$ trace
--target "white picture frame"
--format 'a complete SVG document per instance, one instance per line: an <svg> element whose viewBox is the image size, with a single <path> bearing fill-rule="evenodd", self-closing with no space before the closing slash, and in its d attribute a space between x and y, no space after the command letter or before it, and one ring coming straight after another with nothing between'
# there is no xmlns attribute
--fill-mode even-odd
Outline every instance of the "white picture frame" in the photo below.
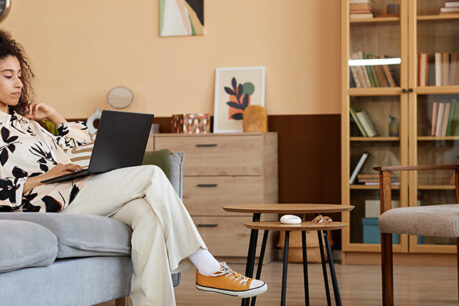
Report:
<svg viewBox="0 0 459 306"><path fill-rule="evenodd" d="M265 80L266 68L263 66L256 66L252 67L217 68L215 79L214 110L214 116L213 133L235 133L243 131L242 118L242 111L249 105L257 105L264 106L265 102ZM240 91L242 88L242 94Z"/></svg>

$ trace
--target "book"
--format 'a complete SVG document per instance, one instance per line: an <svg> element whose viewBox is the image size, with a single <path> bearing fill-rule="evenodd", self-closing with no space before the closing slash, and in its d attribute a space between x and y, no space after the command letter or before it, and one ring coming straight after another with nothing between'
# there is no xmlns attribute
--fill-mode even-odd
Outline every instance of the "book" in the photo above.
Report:
<svg viewBox="0 0 459 306"><path fill-rule="evenodd" d="M376 87L383 87L382 84L381 79L380 81L377 69L377 65L373 65L371 66L370 66L372 71L373 77L375 81ZM370 60L371 59L375 59L376 57L373 55L369 55Z"/></svg>
<svg viewBox="0 0 459 306"><path fill-rule="evenodd" d="M442 85L448 85L449 77L449 53L445 52L443 52L442 55Z"/></svg>
<svg viewBox="0 0 459 306"><path fill-rule="evenodd" d="M373 77L372 68L371 66L367 65L363 66L365 67L370 83L370 87L377 87L375 81ZM365 54L363 54L363 59L369 59L369 55Z"/></svg>
<svg viewBox="0 0 459 306"><path fill-rule="evenodd" d="M370 9L352 9L352 7L349 11L350 14L371 14L369 13L373 14L373 11Z"/></svg>
<svg viewBox="0 0 459 306"><path fill-rule="evenodd" d="M360 122L358 118L355 110L351 107L349 107L350 112L351 116L354 120L354 121L358 127L361 133L364 137L368 137L368 135L366 134L361 122Z"/></svg>
<svg viewBox="0 0 459 306"><path fill-rule="evenodd" d="M357 87L355 81L355 80L353 76L351 68L350 70L349 76L350 84L350 88L355 88Z"/></svg>
<svg viewBox="0 0 459 306"><path fill-rule="evenodd" d="M373 1L371 0L350 0L349 3L352 4L368 4L373 5Z"/></svg>
<svg viewBox="0 0 459 306"><path fill-rule="evenodd" d="M444 6L448 8L449 7L459 7L459 1L448 1L446 2L445 2Z"/></svg>
<svg viewBox="0 0 459 306"><path fill-rule="evenodd" d="M459 107L456 107L456 109L455 124L456 124L455 129L454 136L459 136L459 121L458 123L459 117Z"/></svg>
<svg viewBox="0 0 459 306"><path fill-rule="evenodd" d="M435 84L435 54L428 53L427 56L428 69L427 85L428 86L434 86Z"/></svg>
<svg viewBox="0 0 459 306"><path fill-rule="evenodd" d="M449 103L443 103L445 104L444 111L443 119L441 129L441 135L438 136L446 136L446 134L448 122L449 115L450 111L451 103L447 102Z"/></svg>
<svg viewBox="0 0 459 306"><path fill-rule="evenodd" d="M370 153L365 151L360 158L350 177L349 184L353 184L358 174L363 166L369 155L369 154Z"/></svg>
<svg viewBox="0 0 459 306"><path fill-rule="evenodd" d="M445 105L445 103L439 103L437 118L435 135L433 136L441 136L441 135L443 120Z"/></svg>
<svg viewBox="0 0 459 306"><path fill-rule="evenodd" d="M436 129L438 117L439 102L434 102L432 108L432 113L431 128L431 132L430 136L436 136Z"/></svg>
<svg viewBox="0 0 459 306"><path fill-rule="evenodd" d="M453 52L454 53L450 53L450 69L448 85L454 85L458 84L456 82L457 64L457 56L456 58L457 53Z"/></svg>
<svg viewBox="0 0 459 306"><path fill-rule="evenodd" d="M357 116L360 120L360 116L362 116L363 120L363 126L366 130L367 125L369 129L368 137L369 136L371 137L379 135L378 134L378 132L377 132L373 123L365 110L360 111L362 112L357 112ZM359 121L362 122L362 120Z"/></svg>
<svg viewBox="0 0 459 306"><path fill-rule="evenodd" d="M383 69L385 73L385 75L387 82L389 85L389 87L396 87L396 85L391 72L389 67L387 66L389 65L383 65Z"/></svg>
<svg viewBox="0 0 459 306"><path fill-rule="evenodd" d="M362 112L357 112L357 117L360 123L361 123L367 137L371 137L375 136L372 131L369 124L367 123L365 118Z"/></svg>
<svg viewBox="0 0 459 306"><path fill-rule="evenodd" d="M421 86L427 86L427 77L428 71L427 73L428 65L427 53L419 53L418 56L418 85Z"/></svg>
<svg viewBox="0 0 459 306"><path fill-rule="evenodd" d="M442 56L440 52L436 52L435 55L435 86L441 86L442 84Z"/></svg>
<svg viewBox="0 0 459 306"><path fill-rule="evenodd" d="M361 19L374 18L373 13L368 13L364 14L350 14L350 19Z"/></svg>
<svg viewBox="0 0 459 306"><path fill-rule="evenodd" d="M372 5L369 3L354 3L356 4L351 3L349 7L350 9L350 11L355 10L372 10Z"/></svg>
<svg viewBox="0 0 459 306"><path fill-rule="evenodd" d="M385 74L382 65L377 65L376 67L378 75L379 80L380 80L382 88L383 87L389 87L389 85L385 76Z"/></svg>
<svg viewBox="0 0 459 306"><path fill-rule="evenodd" d="M450 136L459 136L458 129L459 131L459 106L456 106L456 109L453 123L452 132L451 130L452 135Z"/></svg>
<svg viewBox="0 0 459 306"><path fill-rule="evenodd" d="M358 66L360 67L364 80L366 89L371 87L371 85L367 71L366 67L364 66ZM364 59L363 54L361 51L358 51L357 54L357 59Z"/></svg>
<svg viewBox="0 0 459 306"><path fill-rule="evenodd" d="M446 136L454 136L452 133L453 130L452 130L455 118L456 112L456 99L453 99L451 102L451 107L449 112L447 129L446 132Z"/></svg>
<svg viewBox="0 0 459 306"><path fill-rule="evenodd" d="M440 8L440 13L458 13L459 11L459 7L444 7Z"/></svg>

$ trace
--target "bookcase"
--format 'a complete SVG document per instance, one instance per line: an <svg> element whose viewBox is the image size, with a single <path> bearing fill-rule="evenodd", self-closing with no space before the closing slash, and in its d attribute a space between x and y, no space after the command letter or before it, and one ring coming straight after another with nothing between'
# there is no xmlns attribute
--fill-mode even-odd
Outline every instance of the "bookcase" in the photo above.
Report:
<svg viewBox="0 0 459 306"><path fill-rule="evenodd" d="M343 263L377 263L380 249L377 222L379 211L379 184L373 167L383 165L453 164L459 162L459 1L429 0L344 0L342 7L342 204L356 206L352 212L344 214L342 219L351 225L342 232ZM433 172L395 173L392 186L393 207L455 203L454 187L452 183L453 172ZM393 235L394 251L409 264L412 258L429 255L434 261L436 256L446 256L445 262L454 264L455 240L401 235ZM354 172L355 179L349 180Z"/></svg>

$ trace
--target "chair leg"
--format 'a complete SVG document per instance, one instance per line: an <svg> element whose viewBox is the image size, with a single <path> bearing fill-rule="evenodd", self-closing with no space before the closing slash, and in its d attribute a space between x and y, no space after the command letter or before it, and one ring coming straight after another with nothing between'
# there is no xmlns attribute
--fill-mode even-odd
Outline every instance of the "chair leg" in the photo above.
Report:
<svg viewBox="0 0 459 306"><path fill-rule="evenodd" d="M128 304L128 298L126 297L121 297L123 298L119 298L115 300L115 306L127 306Z"/></svg>
<svg viewBox="0 0 459 306"><path fill-rule="evenodd" d="M457 251L457 279L458 299L459 301L459 236L457 239L456 237Z"/></svg>
<svg viewBox="0 0 459 306"><path fill-rule="evenodd" d="M381 258L382 274L383 306L394 306L393 287L393 265L392 242L392 233L381 233Z"/></svg>

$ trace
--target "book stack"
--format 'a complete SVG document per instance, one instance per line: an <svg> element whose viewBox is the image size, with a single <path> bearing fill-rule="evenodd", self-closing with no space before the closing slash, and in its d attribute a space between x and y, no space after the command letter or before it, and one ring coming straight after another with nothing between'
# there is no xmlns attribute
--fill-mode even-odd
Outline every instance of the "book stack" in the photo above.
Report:
<svg viewBox="0 0 459 306"><path fill-rule="evenodd" d="M459 1L446 1L444 5L444 7L440 8L440 14L459 14Z"/></svg>
<svg viewBox="0 0 459 306"><path fill-rule="evenodd" d="M378 132L376 130L372 121L369 117L365 110L359 111L361 112L356 112L351 106L350 108L351 120L351 124L354 123L357 125L358 129L363 137L373 137L378 135Z"/></svg>
<svg viewBox="0 0 459 306"><path fill-rule="evenodd" d="M361 19L372 18L374 17L373 10L373 4L372 0L350 0L350 19Z"/></svg>
<svg viewBox="0 0 459 306"><path fill-rule="evenodd" d="M358 174L357 177L359 183L362 183L366 185L379 185L380 183L380 181L379 174ZM392 185L400 185L398 178L394 177L392 177L391 182Z"/></svg>
<svg viewBox="0 0 459 306"><path fill-rule="evenodd" d="M361 88L380 87L396 87L397 83L393 76L393 70L387 65L369 65L365 66L351 66L351 87ZM363 52L359 51L351 53L351 59L376 59L387 58L387 56L377 56L369 54L364 54Z"/></svg>
<svg viewBox="0 0 459 306"><path fill-rule="evenodd" d="M459 53L455 52L438 52L434 53L418 53L418 86L436 86L455 85L459 84Z"/></svg>
<svg viewBox="0 0 459 306"><path fill-rule="evenodd" d="M430 136L459 136L459 126L458 122L459 116L459 107L457 107L455 98L450 102L434 102L432 108L432 112L431 131Z"/></svg>

